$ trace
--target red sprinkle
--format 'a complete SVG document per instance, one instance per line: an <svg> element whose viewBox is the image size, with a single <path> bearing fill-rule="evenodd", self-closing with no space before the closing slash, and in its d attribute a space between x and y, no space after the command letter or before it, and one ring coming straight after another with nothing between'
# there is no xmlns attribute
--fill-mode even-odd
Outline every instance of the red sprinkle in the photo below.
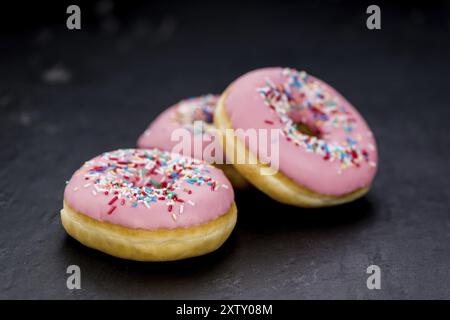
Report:
<svg viewBox="0 0 450 320"><path fill-rule="evenodd" d="M173 206L171 205L168 206L168 211L171 212L173 208Z"/></svg>
<svg viewBox="0 0 450 320"><path fill-rule="evenodd" d="M271 120L265 120L263 121L267 124L273 125L275 123Z"/></svg>
<svg viewBox="0 0 450 320"><path fill-rule="evenodd" d="M108 203L108 205L112 205L116 200L117 202L118 197L116 196L114 196Z"/></svg>
<svg viewBox="0 0 450 320"><path fill-rule="evenodd" d="M112 206L108 212L108 215L112 214L112 213L117 207L118 206L113 206L113 208Z"/></svg>

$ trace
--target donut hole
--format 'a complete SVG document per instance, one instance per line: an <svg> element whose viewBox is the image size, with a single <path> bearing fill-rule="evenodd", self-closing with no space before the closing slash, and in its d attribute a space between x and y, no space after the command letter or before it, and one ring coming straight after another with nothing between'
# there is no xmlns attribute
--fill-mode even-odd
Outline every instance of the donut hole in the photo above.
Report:
<svg viewBox="0 0 450 320"><path fill-rule="evenodd" d="M212 110L208 108L199 108L195 110L193 114L193 122L197 121L201 121L207 124L212 124L213 122L213 110Z"/></svg>
<svg viewBox="0 0 450 320"><path fill-rule="evenodd" d="M310 114L300 111L293 111L287 114L289 115L289 116L292 120L294 129L298 131L301 134L313 137L321 138L321 134L320 130L315 123L314 119L310 116Z"/></svg>
<svg viewBox="0 0 450 320"><path fill-rule="evenodd" d="M307 135L313 137L320 137L320 134L316 128L313 128L304 123L300 122L296 122L293 124L295 129L302 134Z"/></svg>
<svg viewBox="0 0 450 320"><path fill-rule="evenodd" d="M133 177L123 176L122 179L132 183L134 187L141 188L148 187L146 188L157 189L166 188L170 179L166 176L162 174L155 172L149 174L144 177L140 177L134 176Z"/></svg>

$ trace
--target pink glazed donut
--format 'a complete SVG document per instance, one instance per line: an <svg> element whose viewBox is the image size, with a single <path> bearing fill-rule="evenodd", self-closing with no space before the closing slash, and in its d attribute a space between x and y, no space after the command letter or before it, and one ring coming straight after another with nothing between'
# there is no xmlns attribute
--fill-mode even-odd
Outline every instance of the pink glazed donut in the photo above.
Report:
<svg viewBox="0 0 450 320"><path fill-rule="evenodd" d="M233 229L236 221L236 207L234 201L234 194L229 182L221 171L199 160L154 149L143 150L137 149L124 149L105 153L85 163L72 177L65 188L64 197L64 206L61 212L62 223L68 234L87 246L121 258L143 261L162 261L182 259L211 252L221 246Z"/></svg>
<svg viewBox="0 0 450 320"><path fill-rule="evenodd" d="M232 165L226 165L226 155L221 156L218 162L214 150L211 157L208 152L203 152L209 147L216 148L222 150L220 142L216 141L215 128L213 122L213 116L219 97L218 95L207 94L202 96L185 99L170 107L160 114L149 126L139 138L136 145L141 148L157 148L168 151L174 151L181 154L205 161L214 165L223 171L232 183L234 187L242 188L248 185L244 178L235 170ZM181 145L181 134L176 132L176 130L185 130L187 136L190 140L190 143L180 150L176 150L177 145Z"/></svg>
<svg viewBox="0 0 450 320"><path fill-rule="evenodd" d="M231 148L236 153L248 153L255 159L254 163L234 163L235 168L250 182L274 199L284 203L305 207L313 207L328 206L348 202L364 195L369 189L376 172L377 162L377 148L372 132L358 111L341 95L326 83L306 73L291 69L275 68L264 68L247 73L233 82L221 96L214 118L215 125L223 133L229 129L242 129L240 133L224 134L224 147L228 153ZM276 129L280 135L277 140L268 142L267 149L278 148L279 158L274 160L267 156L267 152L262 150L259 143L249 143L242 132L251 129ZM261 169L269 167L279 169L270 175L261 175ZM272 165L277 159L277 166Z"/></svg>

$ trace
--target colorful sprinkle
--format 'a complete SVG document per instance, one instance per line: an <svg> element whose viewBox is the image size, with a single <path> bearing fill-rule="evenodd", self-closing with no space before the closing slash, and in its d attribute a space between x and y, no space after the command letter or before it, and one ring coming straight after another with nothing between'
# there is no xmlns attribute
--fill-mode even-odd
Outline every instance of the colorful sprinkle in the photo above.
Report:
<svg viewBox="0 0 450 320"><path fill-rule="evenodd" d="M203 134L214 130L213 119L214 110L218 101L218 97L210 94L183 100L177 104L176 109L173 115L175 121L180 124L195 134ZM197 121L197 125L193 124Z"/></svg>
<svg viewBox="0 0 450 320"><path fill-rule="evenodd" d="M304 71L299 72L292 69L284 69L282 74L285 79L284 83L276 85L266 78L266 86L257 89L267 106L276 113L283 127L282 132L287 141L291 142L307 151L320 155L325 161L340 161L342 170L352 166L359 167L362 161L369 162L368 152L359 146L362 136L351 136L356 126L356 120L351 113L346 109L344 104L339 97L326 88L323 84L311 77ZM300 131L297 124L292 118L292 114L307 114L309 120L305 121L316 135L305 134ZM342 142L330 142L321 138L325 133L340 127L346 135L346 140ZM270 123L270 120L265 120L265 123Z"/></svg>
<svg viewBox="0 0 450 320"><path fill-rule="evenodd" d="M184 211L183 203L188 202L192 207L195 203L182 197L192 194L192 190L187 188L185 183L195 186L204 186L213 191L217 190L219 185L209 174L210 166L198 160L173 154L155 149L148 150L134 149L125 149L103 154L99 157L84 164L87 170L84 177L88 178L91 182L84 185L85 188L93 186L92 194L96 195L98 191L106 196L113 195L107 204L111 206L107 214L112 214L119 204L124 207L128 202L131 207L136 207L141 204L150 209L152 202L166 202L168 212L173 212L176 206L180 213Z"/></svg>

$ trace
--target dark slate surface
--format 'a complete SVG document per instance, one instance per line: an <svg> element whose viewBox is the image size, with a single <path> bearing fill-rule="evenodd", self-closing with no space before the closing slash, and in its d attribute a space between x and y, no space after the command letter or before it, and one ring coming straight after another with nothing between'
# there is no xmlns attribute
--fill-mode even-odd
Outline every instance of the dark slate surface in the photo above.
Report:
<svg viewBox="0 0 450 320"><path fill-rule="evenodd" d="M450 10L447 4L433 3L423 6L382 6L382 31L370 32L365 27L365 6L343 4L339 2L299 5L286 2L279 4L224 4L120 5L110 13L105 5L94 10L92 4L84 6L82 31L70 32L65 29L65 6L53 7L42 21L37 14L27 25L22 19L2 20L0 65L0 298L220 298L450 298L449 135ZM306 70L332 84L360 109L375 133L379 145L380 161L379 172L369 196L351 204L324 210L308 210L279 205L254 190L238 193L239 221L234 233L221 249L207 256L173 263L136 263L115 259L84 247L66 235L58 217L65 182L82 162L104 151L133 146L138 135L159 112L179 99L208 92L219 92L232 80L249 69L273 65L290 66ZM80 265L82 273L82 290L71 291L66 288L66 267L71 264ZM366 268L371 264L380 265L382 272L382 290L371 291L366 288ZM1 15L26 14L23 10L8 12L3 10Z"/></svg>

